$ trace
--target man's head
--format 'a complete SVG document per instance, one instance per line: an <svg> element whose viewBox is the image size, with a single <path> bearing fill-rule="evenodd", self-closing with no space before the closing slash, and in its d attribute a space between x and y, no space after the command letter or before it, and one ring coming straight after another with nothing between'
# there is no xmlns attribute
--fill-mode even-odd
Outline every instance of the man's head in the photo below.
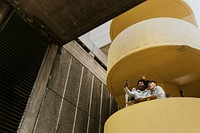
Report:
<svg viewBox="0 0 200 133"><path fill-rule="evenodd" d="M149 89L152 90L156 87L156 81L152 80L151 80L148 81Z"/></svg>
<svg viewBox="0 0 200 133"><path fill-rule="evenodd" d="M147 82L143 79L139 80L138 79L137 85L138 89L143 91L144 90L147 88L146 83Z"/></svg>

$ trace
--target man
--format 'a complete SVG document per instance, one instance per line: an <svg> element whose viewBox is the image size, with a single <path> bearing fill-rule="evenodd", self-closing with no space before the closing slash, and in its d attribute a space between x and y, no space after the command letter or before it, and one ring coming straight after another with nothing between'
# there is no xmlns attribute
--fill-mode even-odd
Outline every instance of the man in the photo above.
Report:
<svg viewBox="0 0 200 133"><path fill-rule="evenodd" d="M150 80L148 84L149 84L149 89L151 93L152 96L157 96L155 97L161 99L162 98L166 98L164 90L159 86L156 85L156 81L152 80Z"/></svg>
<svg viewBox="0 0 200 133"><path fill-rule="evenodd" d="M146 80L143 79L139 80L137 84L138 88L138 90L131 92L127 90L127 87L124 88L125 91L128 96L133 97L134 97L134 100L132 101L127 102L127 105L131 105L133 104L142 102L151 100L159 98L165 98L165 93L163 89L159 86L157 86L155 81L153 80ZM149 90L145 89L147 88L147 83L149 86Z"/></svg>
<svg viewBox="0 0 200 133"><path fill-rule="evenodd" d="M140 99L146 97L150 95L149 91L145 88L147 88L147 79L146 81L144 76L142 77L143 79L138 80L137 84L137 88L138 89L134 88L132 90L128 88L130 84L129 81L126 81L124 86L124 90L126 93L125 97L126 101L126 106L132 105L133 104L138 101L138 102L140 101L136 99ZM132 100L129 100L130 99Z"/></svg>
<svg viewBox="0 0 200 133"><path fill-rule="evenodd" d="M128 103L131 101L135 100L135 93L136 89L134 88L129 88L130 84L131 83L127 80L126 80L123 88L124 88L125 93L125 97L126 107L130 105Z"/></svg>
<svg viewBox="0 0 200 133"><path fill-rule="evenodd" d="M134 101L134 103L137 103L156 99L166 98L165 95L165 91L159 86L157 86L156 81L152 80L148 80L149 89L147 93L148 93L147 97L145 97L139 98Z"/></svg>

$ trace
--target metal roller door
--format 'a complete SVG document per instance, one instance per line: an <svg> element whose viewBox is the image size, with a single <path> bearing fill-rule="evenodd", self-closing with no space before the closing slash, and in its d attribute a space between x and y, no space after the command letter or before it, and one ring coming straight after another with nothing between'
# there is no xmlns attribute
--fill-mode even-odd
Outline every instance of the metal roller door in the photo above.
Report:
<svg viewBox="0 0 200 133"><path fill-rule="evenodd" d="M17 13L13 13L6 25L2 30L0 34L0 132L2 133L7 132L11 133L12 132L16 132L25 109L29 96L31 92L39 70L47 49L50 43L47 38L42 36L20 17Z"/></svg>

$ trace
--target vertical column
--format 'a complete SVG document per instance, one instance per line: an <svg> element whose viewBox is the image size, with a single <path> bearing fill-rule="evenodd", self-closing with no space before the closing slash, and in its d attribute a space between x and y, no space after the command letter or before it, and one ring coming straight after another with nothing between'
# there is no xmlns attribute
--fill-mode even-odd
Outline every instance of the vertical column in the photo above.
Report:
<svg viewBox="0 0 200 133"><path fill-rule="evenodd" d="M77 100L75 114L73 126L72 133L76 132L75 131L76 122L78 118L77 117L78 107L80 95L81 86L83 75L84 67L82 67L81 77L80 78L79 87ZM80 129L79 128L79 130L80 130ZM81 128L81 130L82 130L82 129Z"/></svg>
<svg viewBox="0 0 200 133"><path fill-rule="evenodd" d="M99 121L99 133L101 133L102 127L102 123L101 125L102 121L102 115L103 115L105 114L102 114L106 112L102 112L102 108L103 96L103 83L101 83L101 95L100 104L100 108L99 112L100 110Z"/></svg>
<svg viewBox="0 0 200 133"><path fill-rule="evenodd" d="M59 46L52 44L48 51L47 52L46 56L44 59L46 60L44 60L40 70L31 94L31 95L27 104L26 110L23 117L18 130L19 133L24 133L33 132L34 127L37 119L38 113L40 110L42 101L44 97L47 85L48 79L49 81L49 76L53 66L54 60L55 59L58 48L58 47Z"/></svg>
<svg viewBox="0 0 200 133"><path fill-rule="evenodd" d="M62 96L61 107L60 105L59 113L56 126L56 130L57 132L59 122L60 120L61 113L64 101L64 99L66 92L65 94L66 91L68 80L70 72L70 70L72 62L72 57L71 57L68 69L67 74L66 80L64 86L64 90Z"/></svg>
<svg viewBox="0 0 200 133"><path fill-rule="evenodd" d="M91 112L92 98L93 93L94 79L94 74L92 77L91 93L90 94L89 108L88 117L87 128L87 132L85 133L89 133L90 121L90 119L91 115L90 117Z"/></svg>
<svg viewBox="0 0 200 133"><path fill-rule="evenodd" d="M3 20L9 11L9 12L10 8L3 0L0 1L0 26ZM1 26L0 27L1 27Z"/></svg>

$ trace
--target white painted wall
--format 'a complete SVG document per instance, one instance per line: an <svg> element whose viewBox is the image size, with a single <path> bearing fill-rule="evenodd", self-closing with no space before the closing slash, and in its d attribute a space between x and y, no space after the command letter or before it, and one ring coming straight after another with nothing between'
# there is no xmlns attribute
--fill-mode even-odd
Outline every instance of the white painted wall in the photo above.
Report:
<svg viewBox="0 0 200 133"><path fill-rule="evenodd" d="M99 60L101 60L102 63L106 66L107 66L107 56L95 45L93 40L90 39L89 34L90 33L87 33L79 37L79 38L87 47L91 52L90 53L91 55L95 55Z"/></svg>
<svg viewBox="0 0 200 133"><path fill-rule="evenodd" d="M91 46L91 43L95 45L96 47L100 48L110 43L111 42L110 35L110 28L111 20L107 22L92 30L85 34L80 37L81 41L85 41L86 39L84 38L89 38L86 40L90 40L89 46L90 44ZM91 47L90 45L89 47Z"/></svg>
<svg viewBox="0 0 200 133"><path fill-rule="evenodd" d="M94 29L83 35L78 38L88 47L88 49L92 50L91 51L93 55L94 54L96 57L102 61L103 64L107 66L107 56L99 49L102 47L110 43L111 42L110 35L110 28L111 20L107 22Z"/></svg>
<svg viewBox="0 0 200 133"><path fill-rule="evenodd" d="M111 20L107 22L100 26L89 32L89 37L94 43L98 48L100 48L110 43L111 42L110 35L110 30Z"/></svg>
<svg viewBox="0 0 200 133"><path fill-rule="evenodd" d="M195 17L196 19L197 25L200 29L200 0L184 0L191 8L193 11Z"/></svg>

